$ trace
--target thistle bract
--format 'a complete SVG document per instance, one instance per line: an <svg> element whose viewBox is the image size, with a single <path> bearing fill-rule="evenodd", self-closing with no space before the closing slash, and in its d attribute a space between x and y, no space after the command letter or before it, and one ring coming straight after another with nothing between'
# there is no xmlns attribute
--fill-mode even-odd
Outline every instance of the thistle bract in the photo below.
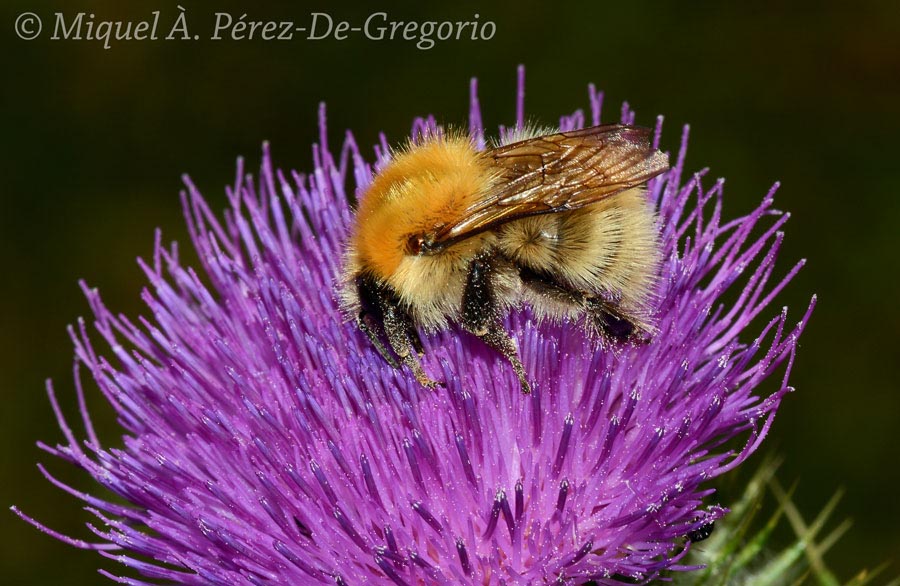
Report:
<svg viewBox="0 0 900 586"><path fill-rule="evenodd" d="M277 171L265 146L258 178L246 175L241 161L223 220L217 216L187 177L184 211L204 272L181 266L175 246L165 247L158 236L153 259L142 265L150 284L143 294L150 315L134 320L110 312L95 290L85 287L97 337L82 320L71 331L76 353L76 388L85 431L78 433L63 418L51 386L47 387L66 440L45 450L81 468L129 504L121 505L78 492L44 474L83 502L97 520L89 524L95 544L49 533L114 559L147 579L192 584L513 584L645 581L665 570L688 570L678 562L690 546L689 536L727 512L704 504L712 479L742 463L764 439L783 396L798 337L810 312L792 328L784 311L750 331L745 331L801 266L772 278L786 215L772 209L772 192L747 216L722 220L722 181L703 187L705 173L685 173L686 129L672 169L649 183L648 195L657 207L663 246L653 339L647 344L606 347L587 337L578 324L534 323L526 309L513 312L507 323L535 385L533 395L523 395L512 369L476 338L455 330L426 336L426 368L446 381L444 389L424 390L407 371L391 369L339 309L334 291L351 214L350 200L391 155L384 137L369 163L349 133L337 151L327 144L324 109L320 113L321 135L309 174ZM103 447L86 412L81 376L91 377L117 414L124 432L120 448ZM600 122L602 95L590 88L590 110L561 118L563 131ZM483 147L485 138L473 80L469 129ZM784 362L788 363L770 393L758 395L758 386ZM431 118L415 120L413 138L438 130ZM520 71L516 127L524 125L523 79ZM620 120L633 124L634 114L625 104ZM102 572L116 580L134 584L149 583Z"/></svg>

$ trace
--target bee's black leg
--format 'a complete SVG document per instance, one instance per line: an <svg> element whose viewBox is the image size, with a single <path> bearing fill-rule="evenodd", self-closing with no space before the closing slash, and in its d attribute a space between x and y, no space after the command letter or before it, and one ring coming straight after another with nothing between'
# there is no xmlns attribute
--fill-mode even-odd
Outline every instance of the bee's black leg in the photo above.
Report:
<svg viewBox="0 0 900 586"><path fill-rule="evenodd" d="M591 317L595 327L609 337L620 340L630 339L634 336L636 328L634 322L614 304L595 295L572 289L555 281L549 276L523 267L520 271L520 277L525 285L537 293L556 299L561 302L584 308Z"/></svg>
<svg viewBox="0 0 900 586"><path fill-rule="evenodd" d="M415 331L415 326L410 316L391 300L385 300L383 307L384 325L389 343L403 365L411 369L417 381L422 385L428 388L436 388L440 383L429 378L419 362L416 352L416 346L421 344ZM411 330L415 335L410 335Z"/></svg>
<svg viewBox="0 0 900 586"><path fill-rule="evenodd" d="M373 346L387 363L398 369L400 365L381 340L385 333L382 325L383 319L381 298L384 294L377 282L370 278L364 277L358 277L355 282L361 307L356 319L357 326L369 339Z"/></svg>
<svg viewBox="0 0 900 586"><path fill-rule="evenodd" d="M371 343L385 361L394 368L399 368L399 364L396 360L390 353L382 342L381 337L384 333L383 329L379 323L374 319L372 315L363 310L357 316L356 323L359 328L369 339Z"/></svg>
<svg viewBox="0 0 900 586"><path fill-rule="evenodd" d="M625 340L633 338L635 334L635 324L613 304L595 296L591 297L585 296L585 304L594 320L594 324L602 331L606 334L618 340Z"/></svg>
<svg viewBox="0 0 900 586"><path fill-rule="evenodd" d="M366 277L361 277L356 281L362 308L356 323L368 337L381 356L395 368L399 367L398 361L391 355L381 340L382 334L386 337L390 347L399 359L399 363L410 368L419 383L428 388L433 388L439 384L428 377L419 363L416 352L422 352L422 344L412 318L401 308L396 296L390 288Z"/></svg>
<svg viewBox="0 0 900 586"><path fill-rule="evenodd" d="M466 330L482 339L487 345L499 352L510 362L520 381L522 392L528 394L531 390L524 368L519 358L516 346L509 334L504 330L501 321L502 316L497 301L492 279L496 278L499 257L492 251L477 255L469 265L466 285L464 290L462 324Z"/></svg>
<svg viewBox="0 0 900 586"><path fill-rule="evenodd" d="M425 355L424 347L420 336L418 330L410 319L409 322L410 326L407 333L410 339L413 349L418 353L420 357Z"/></svg>

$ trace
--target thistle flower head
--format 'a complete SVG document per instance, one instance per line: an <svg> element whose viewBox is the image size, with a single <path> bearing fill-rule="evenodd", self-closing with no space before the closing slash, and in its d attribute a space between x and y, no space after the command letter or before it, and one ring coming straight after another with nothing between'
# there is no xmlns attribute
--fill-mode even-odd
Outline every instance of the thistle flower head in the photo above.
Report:
<svg viewBox="0 0 900 586"><path fill-rule="evenodd" d="M602 348L575 324L534 323L527 310L513 312L508 323L535 387L528 397L504 361L475 338L455 330L426 336L426 369L441 376L447 387L426 392L407 371L390 369L356 328L342 319L334 291L352 211L349 201L391 156L384 136L369 163L349 132L339 150L328 147L323 109L310 173L276 171L266 146L258 178L246 174L240 161L223 221L187 178L182 205L203 272L182 266L175 246L164 247L158 236L152 261L141 263L150 285L142 294L150 315L133 320L110 312L95 289L84 288L104 350L96 349L82 320L71 332L76 354L75 388L82 409L83 439L63 418L51 385L47 387L66 441L43 449L81 468L129 505L77 492L41 470L53 482L82 501L97 520L87 526L98 538L93 544L54 534L74 545L97 550L149 579L196 584L511 584L645 581L674 568L691 545L688 536L727 512L704 504L711 480L743 462L763 441L784 393L798 338L809 312L792 328L784 311L754 330L745 331L801 266L775 280L772 274L787 215L774 210L771 192L753 212L733 220L722 219L722 184L685 171L686 129L672 169L649 183L649 196L658 208L663 251L654 337L648 344ZM103 447L84 406L81 376L86 371L116 412L124 432L120 448ZM561 118L563 130L599 123L602 95L590 89L590 110ZM483 146L485 137L473 81L470 131ZM784 362L788 363L773 393L758 395L758 386ZM412 138L438 129L430 117L415 121ZM524 125L523 80L520 74L516 129ZM624 104L620 119L633 124L635 114ZM123 583L148 583L102 572Z"/></svg>

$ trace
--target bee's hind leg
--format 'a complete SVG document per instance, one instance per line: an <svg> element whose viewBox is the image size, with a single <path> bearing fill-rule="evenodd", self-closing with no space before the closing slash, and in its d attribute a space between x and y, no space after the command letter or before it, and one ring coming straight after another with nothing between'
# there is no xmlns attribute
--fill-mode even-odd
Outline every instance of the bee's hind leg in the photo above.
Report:
<svg viewBox="0 0 900 586"><path fill-rule="evenodd" d="M523 284L539 294L552 298L562 303L584 308L592 321L592 325L608 338L621 341L634 339L636 335L636 327L634 321L617 307L614 303L607 301L596 295L572 289L554 280L550 276L542 274L527 268L522 268L520 274Z"/></svg>
<svg viewBox="0 0 900 586"><path fill-rule="evenodd" d="M488 346L501 353L510 363L519 379L523 393L528 394L531 390L524 367L521 363L515 343L503 327L501 320L502 316L495 289L494 281L497 277L500 258L495 252L491 251L477 255L469 265L462 306L462 324L465 329L485 342Z"/></svg>
<svg viewBox="0 0 900 586"><path fill-rule="evenodd" d="M622 312L613 304L598 297L585 297L585 304L593 318L596 326L602 331L608 335L618 340L631 340L636 339L637 334L634 322Z"/></svg>
<svg viewBox="0 0 900 586"><path fill-rule="evenodd" d="M362 308L357 318L357 325L368 337L381 356L396 369L401 364L410 369L419 383L428 388L433 388L441 384L429 378L419 362L417 354L424 351L414 323L408 312L402 309L392 289L369 278L361 277L356 281ZM386 337L390 347L396 355L396 360L381 341L382 334Z"/></svg>

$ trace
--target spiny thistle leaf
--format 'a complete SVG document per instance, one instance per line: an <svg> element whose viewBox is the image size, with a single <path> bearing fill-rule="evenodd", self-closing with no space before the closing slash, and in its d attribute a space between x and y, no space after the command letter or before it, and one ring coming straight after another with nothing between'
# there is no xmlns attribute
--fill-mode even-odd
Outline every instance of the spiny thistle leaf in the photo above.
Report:
<svg viewBox="0 0 900 586"><path fill-rule="evenodd" d="M825 564L824 555L850 527L851 522L846 519L821 540L817 539L833 513L843 493L838 490L810 525L805 522L791 498L796 486L786 492L774 477L779 462L769 458L762 463L748 483L741 498L734 505L730 513L717 522L717 529L709 540L694 545L684 563L706 566L695 572L672 576L675 584L690 586L730 586L734 585L773 586L802 585L813 581L821 586L840 586L840 582ZM773 551L770 538L781 520L786 518L797 537L794 541L779 551ZM777 502L777 507L759 529L752 530L767 490L773 494ZM863 570L845 586L860 586L870 583L887 565L883 565L871 572ZM888 584L897 584L899 579Z"/></svg>

